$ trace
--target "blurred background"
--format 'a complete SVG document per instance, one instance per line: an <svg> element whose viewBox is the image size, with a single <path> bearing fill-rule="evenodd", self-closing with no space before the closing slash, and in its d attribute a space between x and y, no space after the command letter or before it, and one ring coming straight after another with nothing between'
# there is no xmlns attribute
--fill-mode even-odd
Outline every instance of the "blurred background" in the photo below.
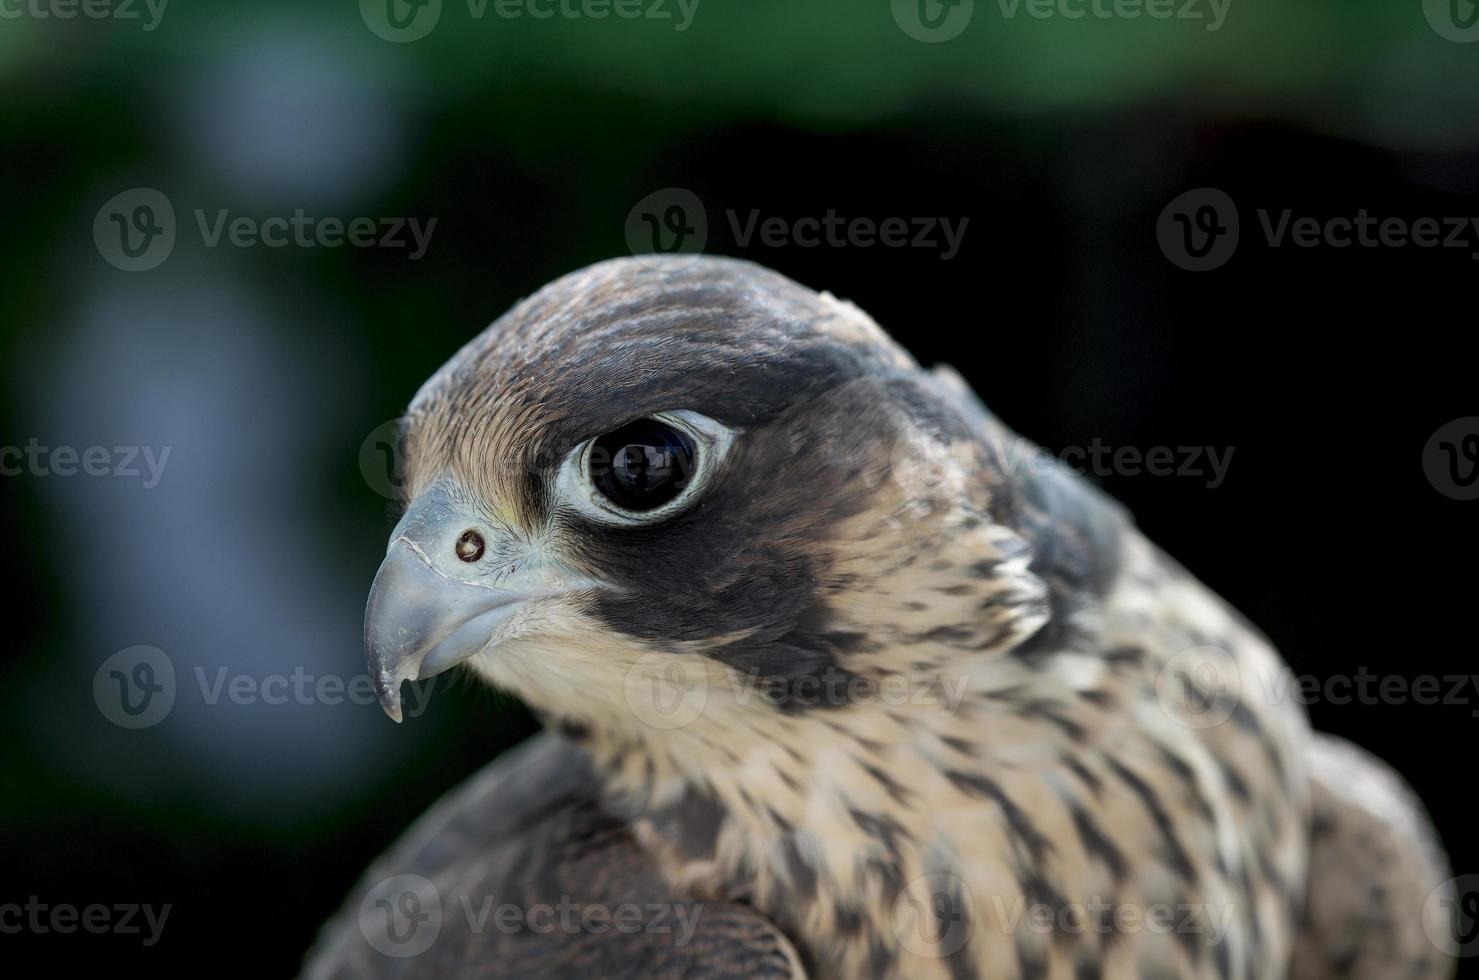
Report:
<svg viewBox="0 0 1479 980"><path fill-rule="evenodd" d="M1479 432L1474 294L1479 274L1479 11L1470 0L1150 0L956 0L419 0L252 3L0 0L0 420L0 536L7 639L0 675L0 902L170 904L158 934L0 935L0 949L30 946L53 964L287 977L364 866L439 795L536 728L520 705L469 682L439 678L398 728L359 687L363 603L393 521L389 423L442 361L513 302L561 273L610 256L676 248L747 257L860 304L926 363L953 363L1004 421L1053 452L1071 452L1156 540L1269 634L1298 675L1461 678L1466 686L1435 704L1390 696L1310 705L1315 724L1357 740L1397 766L1429 803L1458 873L1479 872L1470 798L1479 698L1472 619L1479 504L1470 466ZM1175 475L1091 459L1101 451L1201 448L1197 471ZM159 696L130 702L123 677Z"/></svg>

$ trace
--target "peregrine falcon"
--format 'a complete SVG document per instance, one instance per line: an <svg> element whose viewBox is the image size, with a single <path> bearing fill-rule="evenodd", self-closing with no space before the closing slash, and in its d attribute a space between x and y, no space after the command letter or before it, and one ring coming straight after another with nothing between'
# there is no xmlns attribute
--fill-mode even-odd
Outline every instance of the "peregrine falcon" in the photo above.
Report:
<svg viewBox="0 0 1479 980"><path fill-rule="evenodd" d="M307 960L307 978L508 976L1038 978L1441 978L1454 964L1429 937L1443 909L1446 863L1420 804L1386 766L1354 746L1310 731L1298 700L1270 686L1283 664L1257 630L1144 537L1119 505L1003 427L950 368L923 369L857 307L744 261L671 255L607 261L559 279L518 304L454 356L416 395L405 418L407 502L369 597L364 635L370 672L386 712L400 721L401 684L461 666L529 703L548 729L449 794L372 866Z"/></svg>

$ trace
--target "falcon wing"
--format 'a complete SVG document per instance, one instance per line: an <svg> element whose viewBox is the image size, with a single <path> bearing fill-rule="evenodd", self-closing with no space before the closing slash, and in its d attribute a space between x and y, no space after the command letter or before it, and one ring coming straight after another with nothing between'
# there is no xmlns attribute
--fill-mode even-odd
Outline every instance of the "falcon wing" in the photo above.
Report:
<svg viewBox="0 0 1479 980"><path fill-rule="evenodd" d="M583 753L556 735L544 734L498 759L429 810L361 879L338 914L327 924L305 965L304 979L606 976L799 978L805 975L792 944L769 920L742 903L698 901L665 883L626 827L599 805L597 781Z"/></svg>

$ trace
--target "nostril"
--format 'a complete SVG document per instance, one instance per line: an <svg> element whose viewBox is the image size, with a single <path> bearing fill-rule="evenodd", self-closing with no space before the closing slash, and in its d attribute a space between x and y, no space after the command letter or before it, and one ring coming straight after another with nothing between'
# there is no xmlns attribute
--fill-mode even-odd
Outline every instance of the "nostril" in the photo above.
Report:
<svg viewBox="0 0 1479 980"><path fill-rule="evenodd" d="M470 529L463 532L457 541L455 548L458 558L465 562L471 563L477 561L483 556L485 549L485 543L483 537L474 530Z"/></svg>

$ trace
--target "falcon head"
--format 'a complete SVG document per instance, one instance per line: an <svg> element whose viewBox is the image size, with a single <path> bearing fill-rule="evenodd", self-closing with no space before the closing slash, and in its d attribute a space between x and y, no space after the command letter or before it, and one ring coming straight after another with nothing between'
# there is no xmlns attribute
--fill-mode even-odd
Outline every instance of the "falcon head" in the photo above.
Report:
<svg viewBox="0 0 1479 980"><path fill-rule="evenodd" d="M880 685L901 676L923 689L963 663L1016 646L1072 610L1064 600L1103 571L1089 534L1055 505L1058 481L1008 459L1017 445L952 377L924 371L858 308L749 263L719 258L647 257L604 262L564 277L521 302L456 354L417 394L404 421L407 503L368 601L365 635L369 666L385 711L399 721L401 684L463 664L543 713L581 727L644 732L682 730L719 740L741 727L763 732L770 718L887 702Z"/></svg>

